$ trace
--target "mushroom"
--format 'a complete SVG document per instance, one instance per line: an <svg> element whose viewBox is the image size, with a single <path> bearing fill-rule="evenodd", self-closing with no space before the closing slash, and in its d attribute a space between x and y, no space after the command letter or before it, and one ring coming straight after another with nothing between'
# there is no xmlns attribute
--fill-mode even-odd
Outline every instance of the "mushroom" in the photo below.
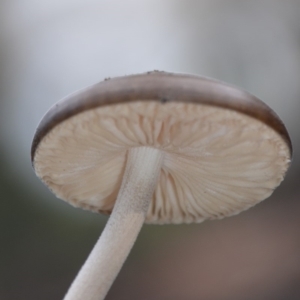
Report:
<svg viewBox="0 0 300 300"><path fill-rule="evenodd" d="M40 122L33 140L31 156L33 166L37 175L56 196L77 207L111 215L105 228L90 255L77 276L64 299L69 300L80 299L91 300L104 298L128 255L144 222L155 224L201 222L206 219L217 219L236 214L268 197L284 178L292 158L292 145L286 128L276 114L266 105L255 97L234 87L211 79L189 75L173 74L162 72L148 72L148 73L106 80L73 94L52 107Z"/></svg>

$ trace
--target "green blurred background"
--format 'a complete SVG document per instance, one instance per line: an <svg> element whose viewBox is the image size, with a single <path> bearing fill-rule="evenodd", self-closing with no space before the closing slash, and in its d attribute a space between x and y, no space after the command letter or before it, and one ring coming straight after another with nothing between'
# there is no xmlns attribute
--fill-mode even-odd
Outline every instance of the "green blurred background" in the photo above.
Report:
<svg viewBox="0 0 300 300"><path fill-rule="evenodd" d="M131 254L106 299L219 300L300 300L300 189L299 185L300 103L300 0L163 0L112 0L108 1L85 0L0 0L0 7L0 223L0 300L32 299L61 299L99 236L106 222L106 217L76 209L55 198L35 176L30 163L30 145L36 126L46 110L58 100L71 92L109 77L148 71L154 69L203 75L216 78L241 87L261 98L279 114L290 132L294 147L293 164L284 182L272 197L250 210L232 218L195 225L175 226L155 226L145 225Z"/></svg>

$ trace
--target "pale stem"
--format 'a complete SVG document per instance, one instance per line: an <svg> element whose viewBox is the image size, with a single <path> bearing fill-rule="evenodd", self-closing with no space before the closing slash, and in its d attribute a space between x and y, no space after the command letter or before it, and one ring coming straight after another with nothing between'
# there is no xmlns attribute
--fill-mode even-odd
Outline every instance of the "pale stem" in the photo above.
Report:
<svg viewBox="0 0 300 300"><path fill-rule="evenodd" d="M82 267L63 300L100 300L104 299L108 291L119 272L131 249L143 224L159 177L163 159L163 152L154 148L146 147L139 147L129 150L127 160L126 167L121 187L112 213L101 235L85 263Z"/></svg>

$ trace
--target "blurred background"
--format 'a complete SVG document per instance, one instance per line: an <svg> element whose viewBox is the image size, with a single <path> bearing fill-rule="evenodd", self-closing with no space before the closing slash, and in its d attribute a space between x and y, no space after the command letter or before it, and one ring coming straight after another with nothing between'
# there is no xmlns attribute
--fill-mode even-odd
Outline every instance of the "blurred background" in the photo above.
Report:
<svg viewBox="0 0 300 300"><path fill-rule="evenodd" d="M32 299L61 299L99 236L106 222L106 217L76 209L53 196L34 175L30 160L30 145L38 122L51 105L71 92L110 77L155 70L190 73L212 77L238 86L259 97L274 109L285 123L293 141L294 151L293 163L284 182L269 199L240 215L219 221L212 221L197 225L155 226L145 225L132 252L106 299L221 300L292 300L300 299L300 188L299 184L300 170L299 152L300 140L300 35L300 0L142 0L83 0L0 0L0 7L0 260L0 300Z"/></svg>

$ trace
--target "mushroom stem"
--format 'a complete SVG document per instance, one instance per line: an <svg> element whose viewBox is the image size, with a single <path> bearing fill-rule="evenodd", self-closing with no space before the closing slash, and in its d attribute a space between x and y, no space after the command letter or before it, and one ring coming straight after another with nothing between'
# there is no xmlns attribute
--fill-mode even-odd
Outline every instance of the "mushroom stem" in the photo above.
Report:
<svg viewBox="0 0 300 300"><path fill-rule="evenodd" d="M114 208L106 226L88 258L75 279L63 300L99 300L104 299L108 291L119 272L131 249L143 224L159 177L164 155L162 151L154 148L146 147L137 147L129 150L127 160L126 167L122 183Z"/></svg>

